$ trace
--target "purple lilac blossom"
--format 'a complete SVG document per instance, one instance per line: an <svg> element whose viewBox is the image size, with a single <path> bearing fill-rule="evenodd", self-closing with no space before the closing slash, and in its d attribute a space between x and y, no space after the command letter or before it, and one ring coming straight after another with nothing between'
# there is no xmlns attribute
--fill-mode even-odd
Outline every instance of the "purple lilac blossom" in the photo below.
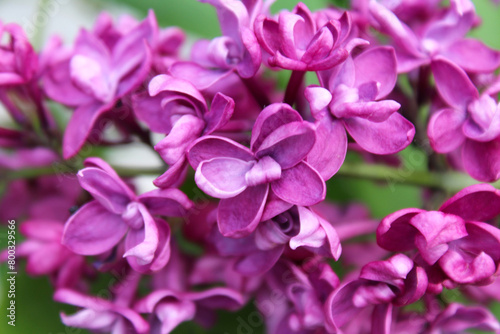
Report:
<svg viewBox="0 0 500 334"><path fill-rule="evenodd" d="M458 149L461 153L464 169L473 177L478 180L488 182L494 181L500 178L500 167L498 143L500 139L500 109L496 100L484 92L481 96L467 75L461 68L446 59L438 57L431 65L436 83L436 87L441 97L449 106L438 110L431 116L428 126L428 135L433 149L439 153L449 153Z"/></svg>
<svg viewBox="0 0 500 334"><path fill-rule="evenodd" d="M427 211L420 209L404 209L396 212L384 218L377 230L377 243L386 250L399 252L416 250L415 261L428 271L429 281L434 291L440 291L444 285L449 288L453 288L458 284L491 284L493 274L497 271L500 260L500 229L486 222L499 214L500 196L498 190L488 185L484 184L471 186L461 191L444 203L438 211Z"/></svg>
<svg viewBox="0 0 500 334"><path fill-rule="evenodd" d="M257 119L253 128L250 149L224 137L207 136L194 142L188 150L188 158L191 165L196 171L195 180L198 186L209 195L221 199L218 208L218 223L220 231L224 236L243 237L251 233L260 222L269 193L273 192L280 200L297 205L307 206L316 204L325 198L325 183L319 174L304 159L314 144L316 138L313 126L302 120L301 116L287 104L272 104L263 110Z"/></svg>

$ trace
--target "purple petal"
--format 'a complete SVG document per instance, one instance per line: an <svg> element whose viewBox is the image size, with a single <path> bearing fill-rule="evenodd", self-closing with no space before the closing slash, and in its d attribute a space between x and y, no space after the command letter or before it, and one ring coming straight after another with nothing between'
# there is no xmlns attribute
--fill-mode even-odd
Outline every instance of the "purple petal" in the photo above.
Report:
<svg viewBox="0 0 500 334"><path fill-rule="evenodd" d="M144 265L151 263L153 260L159 244L160 238L157 224L144 205L138 204L137 206L143 221L143 227L138 229L130 229L125 240L125 252L123 257L127 257L131 256L136 258L137 264Z"/></svg>
<svg viewBox="0 0 500 334"><path fill-rule="evenodd" d="M423 268L414 266L412 270L407 274L405 281L405 286L402 294L398 295L396 299L392 302L399 306L408 305L413 303L419 300L426 292L428 284L428 280L426 272Z"/></svg>
<svg viewBox="0 0 500 334"><path fill-rule="evenodd" d="M77 254L88 255L95 255L103 253L111 249L120 241L127 231L128 227L119 215L114 214L110 212L97 201L93 201L86 204L77 211L66 223L62 240L62 244Z"/></svg>
<svg viewBox="0 0 500 334"><path fill-rule="evenodd" d="M67 326L79 328L84 328L92 330L105 330L111 328L113 324L117 321L118 317L116 313L107 311L98 311L90 309L84 309L79 311L74 314L69 316L63 313L60 314L62 323Z"/></svg>
<svg viewBox="0 0 500 334"><path fill-rule="evenodd" d="M154 185L160 188L164 188L177 187L181 185L184 181L187 173L189 164L186 157L184 156L168 168L168 170L153 181Z"/></svg>
<svg viewBox="0 0 500 334"><path fill-rule="evenodd" d="M207 194L213 197L220 198L229 198L234 197L243 192L247 187L246 174L251 170L255 163L251 161L249 162L233 158L212 158L214 159L204 161L199 164L195 174L195 179L197 186Z"/></svg>
<svg viewBox="0 0 500 334"><path fill-rule="evenodd" d="M111 105L103 105L97 102L79 106L74 112L65 131L63 141L63 155L66 160L76 155L90 135L93 126L104 111L110 110ZM102 130L98 130L97 134L100 138Z"/></svg>
<svg viewBox="0 0 500 334"><path fill-rule="evenodd" d="M264 184L248 188L236 197L221 200L218 209L218 224L220 232L227 237L240 238L249 234L254 230L261 219L269 189L268 184Z"/></svg>
<svg viewBox="0 0 500 334"><path fill-rule="evenodd" d="M153 215L170 216L182 217L186 215L187 211L193 207L192 201L181 191L172 187L171 189L156 189L138 196L139 201L145 205L149 212Z"/></svg>
<svg viewBox="0 0 500 334"><path fill-rule="evenodd" d="M283 125L272 132L264 139L255 154L257 158L269 156L275 160L284 169L290 168L294 166L304 159L314 145L316 138L314 129L309 123L301 121L303 122L293 122Z"/></svg>
<svg viewBox="0 0 500 334"><path fill-rule="evenodd" d="M433 265L448 249L447 243L467 236L467 232L465 227L465 223L461 218L457 216L436 211L430 211L421 213L411 218L410 223L413 226L420 232L420 235L416 236L415 243L425 261L431 265Z"/></svg>
<svg viewBox="0 0 500 334"><path fill-rule="evenodd" d="M271 183L272 191L283 200L296 205L303 206L308 206L316 204L323 200L326 195L326 186L324 181L317 171L313 169L310 165L303 161L293 167L282 171L282 178Z"/></svg>
<svg viewBox="0 0 500 334"><path fill-rule="evenodd" d="M236 262L235 266L235 270L243 275L248 276L253 276L260 275L266 272L272 268L278 260L283 252L284 248L284 244L276 247L269 250L263 251L255 251Z"/></svg>
<svg viewBox="0 0 500 334"><path fill-rule="evenodd" d="M221 129L229 120L233 114L234 110L234 100L231 98L221 93L217 93L212 101L210 111L205 114L204 117L206 121L206 126L204 134L208 135L217 130Z"/></svg>
<svg viewBox="0 0 500 334"><path fill-rule="evenodd" d="M197 305L208 308L213 309L222 309L235 311L244 305L245 301L244 296L239 292L232 289L227 288L223 287L218 287L214 288L210 288L210 289L198 292L193 292L188 294L190 300L196 301Z"/></svg>
<svg viewBox="0 0 500 334"><path fill-rule="evenodd" d="M460 284L471 284L478 283L493 275L496 270L496 264L490 256L483 252L478 255L471 261L467 258L467 259L461 254L450 249L446 254L443 255L439 261L441 267L448 277L449 277L454 281Z"/></svg>
<svg viewBox="0 0 500 334"><path fill-rule="evenodd" d="M411 218L421 213L425 212L424 210L412 208L405 209L400 210L387 216L383 219L378 227L376 232L378 245L383 248L390 251L397 252L407 251L415 248L414 239L418 232L415 227L409 224Z"/></svg>
<svg viewBox="0 0 500 334"><path fill-rule="evenodd" d="M494 182L500 178L500 139L496 139L489 142L479 142L471 140L466 140L462 152L462 160L467 173L474 178L483 182Z"/></svg>
<svg viewBox="0 0 500 334"><path fill-rule="evenodd" d="M199 118L195 116L187 114L179 118L175 123L170 132L166 137L156 144L154 148L160 155L165 162L170 165L174 164L184 156L189 145L195 140L199 138L205 126L205 122Z"/></svg>
<svg viewBox="0 0 500 334"><path fill-rule="evenodd" d="M146 264L143 263L143 259L136 256L131 256L127 257L127 261L134 270L141 273L149 273L158 271L164 268L170 259L171 251L170 244L171 232L168 223L160 219L156 219L155 223L158 233L158 244L154 254L154 256L150 263ZM127 236L125 245L128 249L129 243L134 244L138 242L131 239L138 237L138 234L130 238ZM130 230L129 235L134 232ZM140 238L142 238L141 234Z"/></svg>
<svg viewBox="0 0 500 334"><path fill-rule="evenodd" d="M299 113L293 109L288 104L280 103L274 103L262 110L255 122L252 132L251 145L251 149L255 152L259 149L263 142L273 131L286 124L293 122L298 122L303 120Z"/></svg>
<svg viewBox="0 0 500 334"><path fill-rule="evenodd" d="M378 154L392 154L400 151L407 147L413 140L415 133L415 129L412 123L399 114L394 112L387 120L379 123L373 122L360 118L349 118L344 120L347 131L362 148L371 153Z"/></svg>
<svg viewBox="0 0 500 334"><path fill-rule="evenodd" d="M342 286L333 292L328 298L325 304L325 311L328 322L336 327L341 327L353 319L362 310L353 304L353 296L356 291L362 284L362 280L356 280Z"/></svg>
<svg viewBox="0 0 500 334"><path fill-rule="evenodd" d="M186 96L193 105L197 111L199 117L207 111L207 106L204 98L200 92L189 82L183 79L173 77L165 74L155 76L150 82L149 85L149 93L151 96L155 96L163 92L174 93L178 94L181 96Z"/></svg>
<svg viewBox="0 0 500 334"><path fill-rule="evenodd" d="M320 120L324 118L325 114L328 112L327 108L332 100L332 94L326 89L322 87L316 86L309 86L305 89L304 94L306 99L309 103L311 111L311 113L316 120Z"/></svg>
<svg viewBox="0 0 500 334"><path fill-rule="evenodd" d="M467 117L465 110L451 109L443 109L433 114L429 122L427 133L432 147L437 153L448 153L456 149L461 146L465 139L462 131L462 127Z"/></svg>
<svg viewBox="0 0 500 334"><path fill-rule="evenodd" d="M225 157L237 159L248 162L255 160L253 153L247 148L229 139L221 137L211 136L204 136L193 143L189 149L188 147L188 159L192 167L196 170L201 162L215 158Z"/></svg>
<svg viewBox="0 0 500 334"><path fill-rule="evenodd" d="M324 180L330 179L340 168L345 158L347 150L347 136L343 124L339 121L333 120L329 117L325 117L317 123L316 132L316 140L315 144L307 156L307 162L320 173Z"/></svg>
<svg viewBox="0 0 500 334"><path fill-rule="evenodd" d="M485 142L493 140L500 135L500 109L494 99L487 95L483 95L478 99L473 101L468 105L468 109L470 117L468 118L463 127L463 132L469 139L477 141Z"/></svg>
<svg viewBox="0 0 500 334"><path fill-rule="evenodd" d="M478 91L465 72L461 68L442 57L438 57L431 62L431 67L439 94L443 99L446 102L451 106L460 110L464 110L469 102L479 97Z"/></svg>
<svg viewBox="0 0 500 334"><path fill-rule="evenodd" d="M459 40L448 47L443 53L446 57L468 72L478 73L488 73L497 69L500 64L500 54L499 52L488 47L485 44L478 40L467 38Z"/></svg>
<svg viewBox="0 0 500 334"><path fill-rule="evenodd" d="M132 197L133 194L129 188L125 185L121 179L117 179L115 175L111 175L100 169L92 167L88 167L79 171L77 175L81 186L86 190L103 206L112 213L119 214L123 213L130 201L134 200L135 196Z"/></svg>
<svg viewBox="0 0 500 334"><path fill-rule="evenodd" d="M275 195L274 192L270 192L268 196L266 206L262 216L262 221L264 221L269 220L278 215L292 208L293 204L284 201Z"/></svg>
<svg viewBox="0 0 500 334"><path fill-rule="evenodd" d="M245 182L247 186L255 186L261 184L269 183L273 181L278 180L281 176L281 166L274 160L269 156L265 156L257 162L245 175Z"/></svg>
<svg viewBox="0 0 500 334"><path fill-rule="evenodd" d="M392 304L388 303L384 303L386 304L376 305L372 314L372 322L371 327L372 325L371 334L390 334L392 326L392 308L393 310Z"/></svg>
<svg viewBox="0 0 500 334"><path fill-rule="evenodd" d="M377 261L369 263L362 268L359 277L360 278L377 282L382 282L393 286L401 290L403 288L404 280L413 267L414 265L412 260L403 254L397 254L384 261Z"/></svg>
<svg viewBox="0 0 500 334"><path fill-rule="evenodd" d="M161 103L164 97L160 94L151 98L147 92L140 92L132 95L132 105L134 113L138 119L146 123L151 131L164 134L169 133L172 127L171 117L171 113L165 111L163 108Z"/></svg>
<svg viewBox="0 0 500 334"><path fill-rule="evenodd" d="M341 103L332 108L332 113L335 117L340 118L359 117L372 122L382 122L388 119L393 114L399 110L401 105L397 102L393 100L384 100L380 101L364 101Z"/></svg>
<svg viewBox="0 0 500 334"><path fill-rule="evenodd" d="M415 34L407 25L400 21L396 15L384 6L375 1L370 1L369 6L369 11L380 26L380 30L394 39L394 43L403 49L408 53L415 55L419 53L419 40Z"/></svg>
<svg viewBox="0 0 500 334"><path fill-rule="evenodd" d="M388 95L394 88L397 78L397 65L394 49L390 47L374 47L362 53L354 59L354 64L356 72L355 79L356 77L355 86L358 87L366 83L373 82L377 82L378 93L375 99L380 99Z"/></svg>
<svg viewBox="0 0 500 334"><path fill-rule="evenodd" d="M466 221L488 221L500 214L500 190L495 189L493 186L486 184L477 184L465 188L444 203L439 210L443 212L454 214L461 217Z"/></svg>

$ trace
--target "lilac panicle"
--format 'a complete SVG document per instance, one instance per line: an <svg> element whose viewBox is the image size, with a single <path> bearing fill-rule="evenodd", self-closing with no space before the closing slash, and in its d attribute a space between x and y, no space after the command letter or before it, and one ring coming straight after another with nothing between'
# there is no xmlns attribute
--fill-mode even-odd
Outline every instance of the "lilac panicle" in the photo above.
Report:
<svg viewBox="0 0 500 334"><path fill-rule="evenodd" d="M260 221L270 190L282 200L295 205L308 206L322 201L325 197L325 183L318 173L304 159L314 144L315 140L315 132L313 127L302 119L298 113L286 104L272 104L263 110L257 119L253 128L250 149L223 137L209 136L196 140L188 150L188 158L191 165L196 171L195 180L198 186L209 195L221 199L218 209L218 222L220 231L224 236L241 237L248 235L255 229Z"/></svg>
<svg viewBox="0 0 500 334"><path fill-rule="evenodd" d="M499 205L492 206L500 201L500 192L489 185L475 185L464 189L442 205L439 211L427 211L419 209L404 209L390 215L383 219L377 230L377 241L380 246L391 251L405 251L418 250L416 261L428 271L435 288L439 290L444 283L447 287L453 287L458 284L488 284L492 282L492 276L497 270L500 260L500 230L494 226L485 222L497 216L500 212ZM482 211L477 209L484 207Z"/></svg>
<svg viewBox="0 0 500 334"><path fill-rule="evenodd" d="M153 215L170 216L183 216L192 205L191 201L178 189L155 190L136 196L107 163L97 158L90 158L85 161L87 167L78 172L78 176L81 186L93 196L94 200L84 205L67 221L63 236L63 244L76 253L84 255L95 255L104 253L114 247L126 235L124 256L136 271L142 272L159 270L167 263L170 255L170 229L168 223L159 218L154 218Z"/></svg>
<svg viewBox="0 0 500 334"><path fill-rule="evenodd" d="M328 179L338 171L345 157L347 149L347 139L346 130L361 147L367 151L376 154L392 154L400 151L409 145L413 139L415 132L414 126L397 112L401 104L391 100L383 100L394 88L397 76L396 71L396 60L393 49L389 47L377 47L366 50L354 58L348 58L337 71L328 71L320 74L323 87L313 86L307 87L305 93L313 114L317 121L317 140L316 145L309 154L307 160L312 166L317 168L324 178ZM337 145L330 145L333 141Z"/></svg>

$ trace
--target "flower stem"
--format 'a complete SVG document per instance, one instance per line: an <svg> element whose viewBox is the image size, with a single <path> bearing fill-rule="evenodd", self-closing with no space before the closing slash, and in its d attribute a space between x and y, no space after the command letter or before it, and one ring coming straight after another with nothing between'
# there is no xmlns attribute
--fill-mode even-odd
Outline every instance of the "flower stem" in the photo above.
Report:
<svg viewBox="0 0 500 334"><path fill-rule="evenodd" d="M396 168L379 164L375 164L353 163L345 162L337 173L337 175L341 176L385 182L393 191L396 184L402 184L443 190L449 193L455 193L468 186L480 183L479 181L473 179L467 174L453 171L443 172L416 171L405 168ZM491 184L496 188L500 188L500 181Z"/></svg>
<svg viewBox="0 0 500 334"><path fill-rule="evenodd" d="M284 99L283 101L291 106L294 104L297 97L297 94L301 86L306 72L304 71L293 71L290 78L285 92Z"/></svg>

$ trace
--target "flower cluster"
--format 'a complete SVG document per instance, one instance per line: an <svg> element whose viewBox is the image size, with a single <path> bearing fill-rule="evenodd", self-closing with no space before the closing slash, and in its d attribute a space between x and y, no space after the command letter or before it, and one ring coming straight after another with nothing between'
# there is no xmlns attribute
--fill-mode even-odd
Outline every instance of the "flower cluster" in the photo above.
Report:
<svg viewBox="0 0 500 334"><path fill-rule="evenodd" d="M0 53L0 101L12 120L11 126L0 127L0 170L9 180L0 203L1 219L23 218L19 229L24 238L16 253L26 259L27 274L49 276L54 287L54 301L78 307L75 314L60 313L63 324L102 333L129 334L168 334L184 321L193 321L208 329L215 324L218 310L237 311L252 301L268 333L462 333L467 330L500 331L500 323L488 309L488 302L499 301L500 235L500 190L486 183L500 180L500 75L500 53L466 34L480 23L471 0L451 0L447 6L436 0L416 1L352 0L350 9L331 7L312 12L303 2L274 14L271 10L272 0L199 0L213 6L220 21L222 35L211 40L199 40L192 44L188 60L180 56L186 33L177 27L160 28L152 10L142 22L125 15L116 22L104 12L91 29L81 29L73 45L64 45L56 35L37 53L19 26L0 22ZM390 182L391 177L369 173L380 169L399 173L406 162L400 152L408 148L427 156L424 173L407 183L421 185L423 208L403 208L377 221L361 203L333 203L336 180L355 175ZM114 166L105 153L116 147L139 144L154 151L165 163L161 171ZM109 272L115 277L106 299L92 294L95 280ZM153 173L152 190L140 193L134 177ZM287 86L280 85L277 73L289 73ZM67 124L62 126L61 113L69 115ZM8 259L8 251L2 252L0 260ZM476 304L460 303L466 298Z"/></svg>

